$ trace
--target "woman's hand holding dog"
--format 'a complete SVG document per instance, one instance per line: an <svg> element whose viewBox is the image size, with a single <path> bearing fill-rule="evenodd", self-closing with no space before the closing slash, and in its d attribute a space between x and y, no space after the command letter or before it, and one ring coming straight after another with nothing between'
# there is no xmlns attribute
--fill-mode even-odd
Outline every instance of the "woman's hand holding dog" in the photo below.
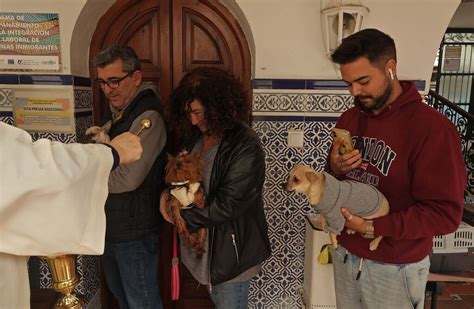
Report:
<svg viewBox="0 0 474 309"><path fill-rule="evenodd" d="M333 172L337 174L345 174L355 168L359 167L362 163L361 154L360 156L359 150L355 149L352 151L343 155L339 155L339 149L343 142L339 140L335 140L333 146L332 150L330 154L330 167Z"/></svg>
<svg viewBox="0 0 474 309"><path fill-rule="evenodd" d="M161 195L160 198L160 212L165 220L170 223L174 225L175 224L172 218L168 213L167 209L166 208L166 204L168 200L169 194L169 190L164 190Z"/></svg>

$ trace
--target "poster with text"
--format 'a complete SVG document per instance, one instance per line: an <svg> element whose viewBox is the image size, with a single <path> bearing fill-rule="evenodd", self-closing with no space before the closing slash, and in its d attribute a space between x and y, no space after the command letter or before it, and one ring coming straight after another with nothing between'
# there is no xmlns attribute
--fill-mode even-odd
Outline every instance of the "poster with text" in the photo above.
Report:
<svg viewBox="0 0 474 309"><path fill-rule="evenodd" d="M66 93L63 94L57 91L46 94L34 91L22 91L16 93L13 102L13 110L16 127L17 126L28 131L53 132L70 133L74 132L73 119L73 108L71 105L71 100Z"/></svg>
<svg viewBox="0 0 474 309"><path fill-rule="evenodd" d="M50 13L0 13L0 71L60 71L60 43L59 20L58 14Z"/></svg>

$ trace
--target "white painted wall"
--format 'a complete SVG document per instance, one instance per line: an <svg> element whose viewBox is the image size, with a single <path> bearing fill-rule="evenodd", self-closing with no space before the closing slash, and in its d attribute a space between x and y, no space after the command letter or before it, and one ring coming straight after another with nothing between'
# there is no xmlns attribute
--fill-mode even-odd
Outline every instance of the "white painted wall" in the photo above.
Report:
<svg viewBox="0 0 474 309"><path fill-rule="evenodd" d="M329 0L221 0L241 21L245 21L244 30L250 41L254 78L338 79L337 71L326 56L319 13ZM361 0L361 3L370 9L370 13L366 16L363 28L374 27L386 32L394 38L397 44L399 59L398 73L400 78L429 80L437 49L442 36L461 0ZM62 74L70 74L88 77L88 51L91 37L99 18L116 0L39 0L2 0L1 12L30 12L59 13L60 20L62 63ZM465 3L473 12L462 11L461 19L473 20L474 3Z"/></svg>
<svg viewBox="0 0 474 309"><path fill-rule="evenodd" d="M325 54L320 19L321 1L313 0L236 0L248 20L256 44L255 63L255 78L293 78L338 79L337 72ZM362 4L369 8L370 12L366 17L362 28L377 28L391 35L396 42L398 50L399 78L429 80L439 43L455 11L461 0L361 0Z"/></svg>
<svg viewBox="0 0 474 309"><path fill-rule="evenodd" d="M74 29L72 35L72 39L70 43L71 49L70 58L71 56L71 74L79 76L89 76L89 49L91 41L99 20L102 15L111 7L115 0L89 0L82 9L80 14L75 22Z"/></svg>

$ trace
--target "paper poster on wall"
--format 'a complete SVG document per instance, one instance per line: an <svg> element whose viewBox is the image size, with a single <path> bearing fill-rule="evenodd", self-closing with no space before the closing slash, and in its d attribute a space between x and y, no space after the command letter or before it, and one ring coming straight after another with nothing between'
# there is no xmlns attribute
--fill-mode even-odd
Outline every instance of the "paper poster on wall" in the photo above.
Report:
<svg viewBox="0 0 474 309"><path fill-rule="evenodd" d="M16 127L17 126L28 131L74 133L73 118L73 106L70 105L72 101L67 92L55 91L23 91L15 93L15 97L13 101L13 113Z"/></svg>
<svg viewBox="0 0 474 309"><path fill-rule="evenodd" d="M0 12L0 71L60 71L60 43L59 20L58 14L52 13L4 13Z"/></svg>

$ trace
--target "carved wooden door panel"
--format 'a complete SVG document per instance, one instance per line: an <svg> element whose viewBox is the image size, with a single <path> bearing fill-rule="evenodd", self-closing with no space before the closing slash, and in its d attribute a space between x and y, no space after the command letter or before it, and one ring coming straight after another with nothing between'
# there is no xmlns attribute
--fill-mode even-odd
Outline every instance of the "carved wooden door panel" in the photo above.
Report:
<svg viewBox="0 0 474 309"><path fill-rule="evenodd" d="M173 31L173 48L174 52L173 67L173 84L176 85L187 71L199 66L211 66L229 70L243 82L248 84L250 80L250 58L249 49L244 35L241 28L236 26L237 22L230 12L216 1L180 0L182 1L173 1L172 7L173 13L172 25Z"/></svg>
<svg viewBox="0 0 474 309"><path fill-rule="evenodd" d="M186 72L198 66L211 66L230 70L241 80L246 88L250 90L250 68L251 58L248 44L244 34L233 14L217 0L118 0L100 19L92 39L90 50L90 73L92 78L96 77L93 59L98 51L114 43L126 44L134 48L141 61L145 80L151 81L160 87L163 104L167 104L168 97ZM160 289L165 308L213 308L205 287L199 285L186 270L184 265L180 265L181 273L181 299L175 303L170 300L170 274L172 251L171 225L165 224L161 236L160 277ZM99 89L94 89L94 122L99 123L107 104ZM114 307L114 302L109 302L107 292L103 306Z"/></svg>

